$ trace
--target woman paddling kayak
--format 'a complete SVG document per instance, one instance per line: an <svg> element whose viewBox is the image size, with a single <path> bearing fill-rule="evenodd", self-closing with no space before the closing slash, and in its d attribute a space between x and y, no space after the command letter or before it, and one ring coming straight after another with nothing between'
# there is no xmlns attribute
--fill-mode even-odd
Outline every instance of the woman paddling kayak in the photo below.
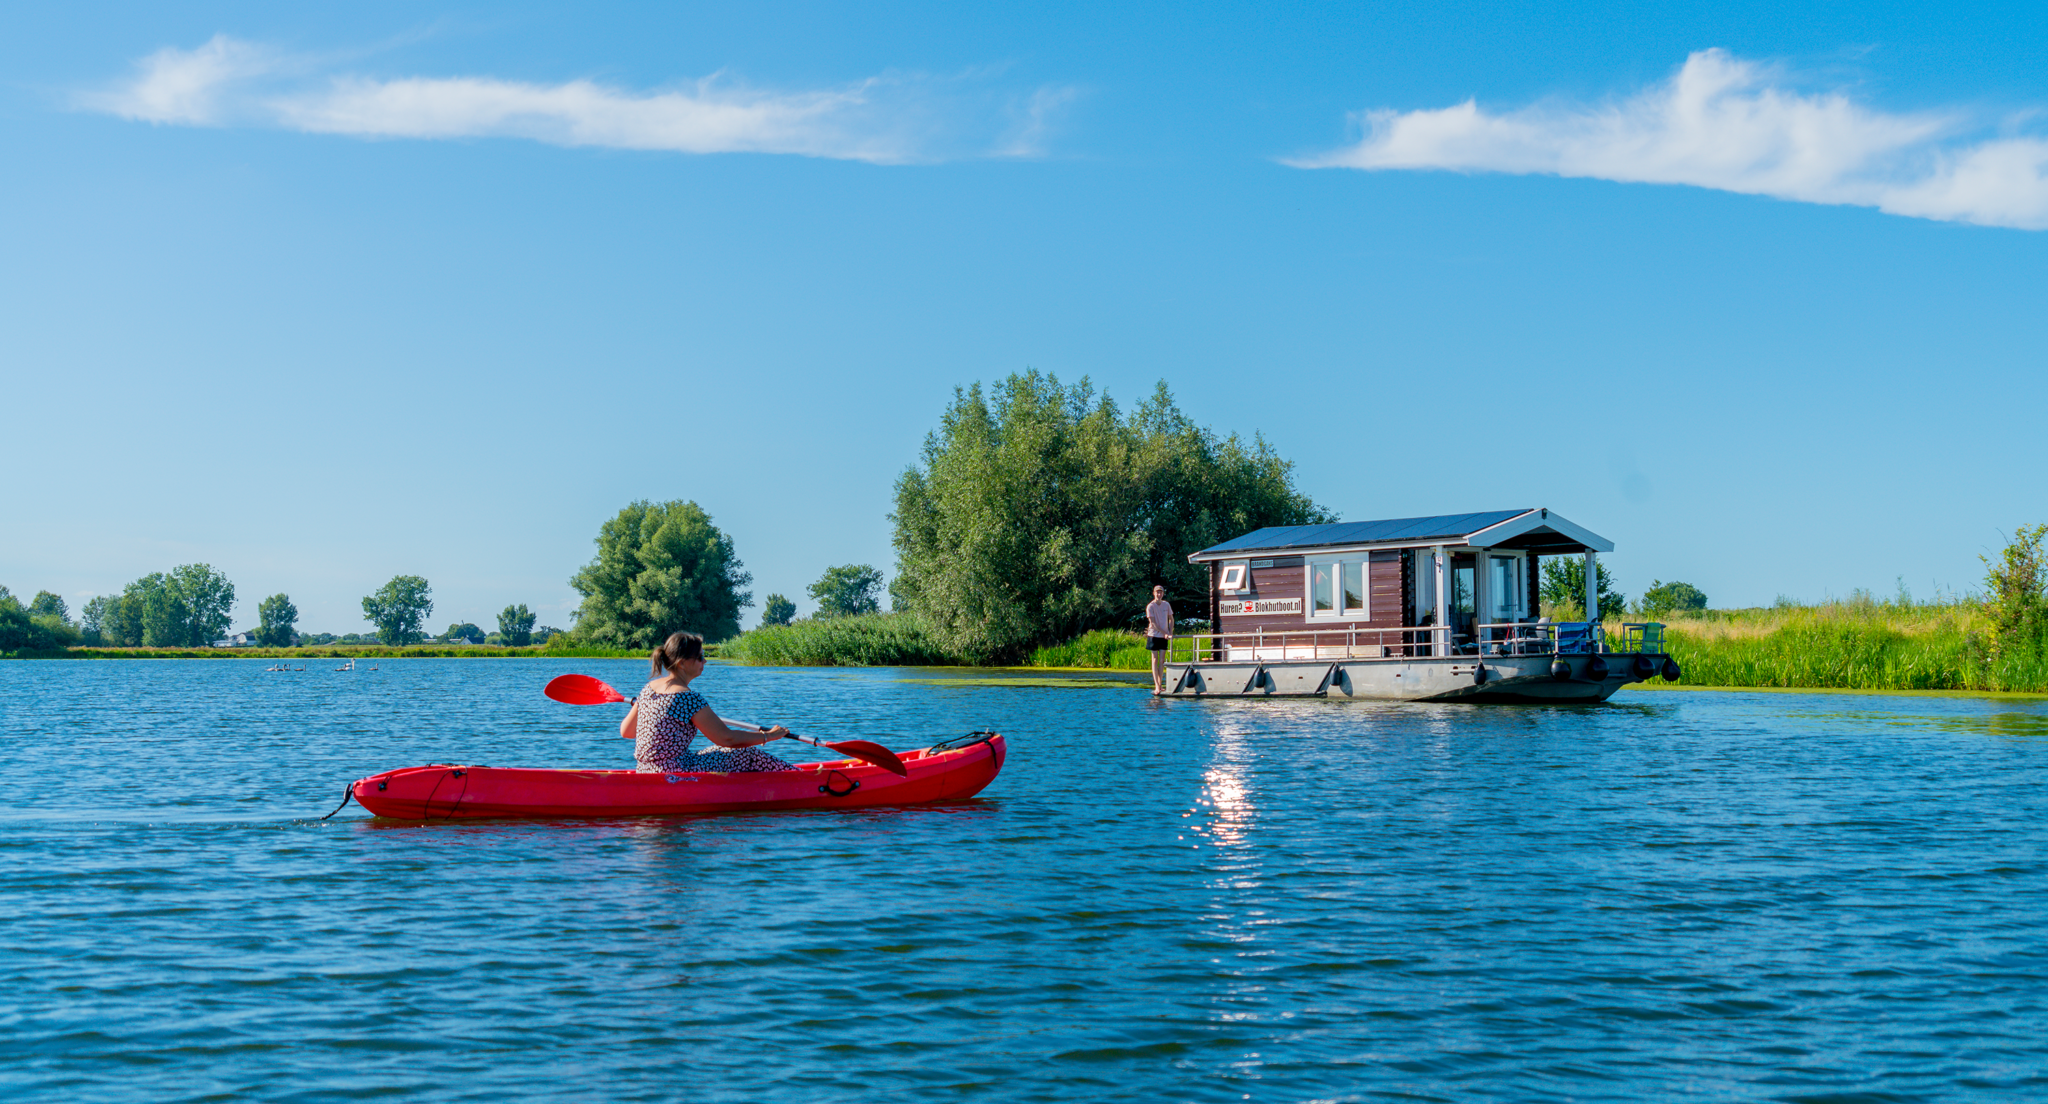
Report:
<svg viewBox="0 0 2048 1104"><path fill-rule="evenodd" d="M739 732L728 727L690 683L706 670L702 637L694 633L676 632L651 653L652 681L643 687L620 726L620 736L634 738L638 772L653 773L790 771L796 766L760 750L757 746L789 735L782 725L756 732ZM689 747L699 733L722 749L694 754Z"/></svg>

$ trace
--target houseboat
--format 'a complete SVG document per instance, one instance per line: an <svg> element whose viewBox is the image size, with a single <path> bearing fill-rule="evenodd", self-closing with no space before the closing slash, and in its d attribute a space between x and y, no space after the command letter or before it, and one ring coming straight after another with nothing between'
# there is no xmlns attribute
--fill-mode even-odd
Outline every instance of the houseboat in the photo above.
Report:
<svg viewBox="0 0 2048 1104"><path fill-rule="evenodd" d="M1210 632L1179 637L1170 652L1162 694L1175 697L1319 697L1417 701L1520 702L1599 702L1630 682L1679 678L1679 666L1664 650L1662 624L1624 623L1610 633L1597 617L1597 553L1613 551L1613 543L1544 507L1392 520L1261 528L1193 554L1188 560L1208 567ZM1582 556L1587 622L1554 622L1538 613L1540 558L1546 556Z"/></svg>

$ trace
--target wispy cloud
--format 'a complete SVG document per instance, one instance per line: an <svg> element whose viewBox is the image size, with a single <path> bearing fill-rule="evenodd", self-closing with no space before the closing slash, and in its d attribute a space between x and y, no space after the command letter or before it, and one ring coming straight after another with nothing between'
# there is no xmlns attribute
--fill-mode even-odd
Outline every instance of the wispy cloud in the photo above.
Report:
<svg viewBox="0 0 2048 1104"><path fill-rule="evenodd" d="M1695 52L1670 80L1626 99L1597 105L1541 104L1498 113L1481 110L1474 101L1439 109L1363 112L1365 133L1360 143L1290 163L1300 167L1521 173L1688 185L1809 202L1867 206L1898 215L2030 229L2048 229L2048 139L2021 131L2009 120L2002 134L1969 111L1889 113L1861 104L1841 91L1813 93L1786 87L1783 72L1714 50Z"/></svg>
<svg viewBox="0 0 2048 1104"><path fill-rule="evenodd" d="M219 36L195 50L163 49L141 60L133 78L112 89L80 97L82 105L126 118L165 124L271 126L312 133L403 139L520 138L560 145L697 153L777 153L884 163L906 163L983 156L1041 156L1052 116L1072 98L1071 90L1049 87L1013 91L994 87L986 71L951 77L888 73L839 87L793 91L757 89L717 75L663 89L636 92L585 79L549 84L481 77L376 77L317 73L317 67L261 46Z"/></svg>
<svg viewBox="0 0 2048 1104"><path fill-rule="evenodd" d="M257 45L218 36L192 51L166 47L138 61L136 77L109 91L86 93L79 98L84 106L142 122L191 125L216 125L222 121L222 96L228 89L275 69L277 54Z"/></svg>

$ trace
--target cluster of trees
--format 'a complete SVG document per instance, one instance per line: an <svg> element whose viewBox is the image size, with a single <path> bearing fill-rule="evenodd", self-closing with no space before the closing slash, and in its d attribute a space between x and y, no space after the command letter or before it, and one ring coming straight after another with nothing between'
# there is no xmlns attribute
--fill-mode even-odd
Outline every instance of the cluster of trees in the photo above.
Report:
<svg viewBox="0 0 2048 1104"><path fill-rule="evenodd" d="M883 574L872 565L853 564L830 567L806 592L818 605L816 617L826 619L880 612ZM770 594L765 601L761 625L766 626L790 625L797 609L794 603L781 594Z"/></svg>
<svg viewBox="0 0 2048 1104"><path fill-rule="evenodd" d="M1084 380L1069 389L1053 377L1032 372L1010 375L985 396L979 385L958 391L916 464L897 480L892 520L899 565L892 592L896 605L917 615L938 642L977 663L1014 660L1040 645L1066 640L1093 629L1139 625L1153 583L1164 584L1171 602L1199 604L1206 598L1207 570L1185 560L1190 553L1257 527L1316 523L1336 520L1293 486L1292 467L1259 438L1219 437L1180 412L1162 381L1149 399L1128 415Z"/></svg>
<svg viewBox="0 0 2048 1104"><path fill-rule="evenodd" d="M202 562L178 566L167 572L152 573L125 586L120 594L95 596L81 610L79 630L84 643L128 647L202 647L227 635L236 589L223 573Z"/></svg>
<svg viewBox="0 0 2048 1104"><path fill-rule="evenodd" d="M204 563L183 565L166 572L153 573L127 585L120 594L96 596L87 603L75 625L61 596L42 590L27 607L0 585L0 651L59 649L78 645L120 647L204 647L227 636L236 589L223 573ZM431 588L423 577L400 575L363 601L365 616L378 626L374 634L302 634L297 631L299 612L286 594L274 594L258 603L258 625L251 633L254 643L268 647L338 643L418 643L427 638L421 628L432 609ZM440 640L520 646L545 641L562 630L536 625L537 616L523 604L509 605L498 616L498 632L488 635L472 623L453 626Z"/></svg>
<svg viewBox="0 0 2048 1104"><path fill-rule="evenodd" d="M1188 554L1255 527L1328 522L1333 517L1293 487L1292 467L1259 438L1222 437L1194 424L1178 409L1164 384L1129 415L1085 381L1067 388L1054 377L1032 372L1009 376L985 396L979 385L957 392L916 464L898 480L892 516L899 572L888 589L893 609L915 615L939 644L978 663L1007 660L1091 629L1138 625L1152 584L1164 582L1173 600L1195 603L1206 597L1206 570L1185 562ZM680 628L716 641L738 635L740 611L753 604L751 581L730 541L694 501L640 502L628 506L599 529L597 557L570 581L584 598L573 629L579 641L646 649ZM822 619L880 612L884 576L870 564L831 567L808 591ZM784 594L770 594L763 607L763 625L790 624L796 607Z"/></svg>
<svg viewBox="0 0 2048 1104"><path fill-rule="evenodd" d="M0 586L0 652L26 649L49 650L63 648L80 642L81 634L69 621L67 606L59 596L47 591L40 591L26 607L4 586Z"/></svg>
<svg viewBox="0 0 2048 1104"><path fill-rule="evenodd" d="M1615 590L1607 564L1595 560L1600 620L1617 620L1633 614L1651 617L1705 609L1709 601L1705 593L1688 583L1654 581L1641 600L1632 607L1626 596ZM1545 607L1584 611L1584 564L1581 556L1547 557L1541 562L1539 598Z"/></svg>

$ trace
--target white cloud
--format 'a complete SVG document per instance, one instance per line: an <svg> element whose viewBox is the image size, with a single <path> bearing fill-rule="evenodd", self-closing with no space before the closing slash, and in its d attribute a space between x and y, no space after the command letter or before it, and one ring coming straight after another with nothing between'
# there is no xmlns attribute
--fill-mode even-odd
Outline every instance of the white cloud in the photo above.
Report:
<svg viewBox="0 0 2048 1104"><path fill-rule="evenodd" d="M563 145L695 153L760 152L891 163L940 160L959 156L1036 156L1052 111L1072 96L1064 90L1043 88L1007 97L973 86L978 77L938 78L890 73L836 88L789 92L752 89L715 76L663 91L629 91L586 80L544 84L480 77L407 77L384 79L345 75L258 90L250 79L284 71L271 51L218 36L195 51L161 50L142 61L137 79L113 91L84 98L85 105L129 118L195 125L247 122L307 132L375 138L436 139L510 137ZM1025 126L1006 125L1004 105L1022 101Z"/></svg>
<svg viewBox="0 0 2048 1104"><path fill-rule="evenodd" d="M1893 214L2032 229L2048 229L2048 140L2023 135L1983 136L1976 121L1961 112L1890 114L1859 104L1841 92L1805 93L1779 86L1779 72L1712 49L1692 54L1674 77L1631 98L1602 105L1543 104L1492 114L1469 102L1442 109L1364 112L1365 136L1357 145L1288 163L1303 167L1345 167L1371 170L1420 169L1542 174L1633 182L1682 184L1810 202L1870 206Z"/></svg>
<svg viewBox="0 0 2048 1104"><path fill-rule="evenodd" d="M233 85L268 72L274 66L275 56L264 48L218 35L191 52L166 47L137 62L138 75L130 82L111 92L89 94L81 98L86 106L131 119L159 123L210 125L220 122L220 94Z"/></svg>

